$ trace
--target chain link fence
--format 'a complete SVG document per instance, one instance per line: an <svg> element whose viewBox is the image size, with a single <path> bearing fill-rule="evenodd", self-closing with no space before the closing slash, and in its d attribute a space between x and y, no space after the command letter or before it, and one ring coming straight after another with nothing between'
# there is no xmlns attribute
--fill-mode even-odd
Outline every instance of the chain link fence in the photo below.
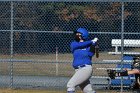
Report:
<svg viewBox="0 0 140 93"><path fill-rule="evenodd" d="M122 66L123 64L123 58L128 55L123 55L124 52L130 52L132 56L134 53L138 53L134 55L139 55L139 46L127 47L122 47L126 45L125 44L124 39L140 40L140 5L138 0L131 0L122 2L122 0L115 1L115 0L83 1L76 1L70 0L66 1L44 0L40 0L32 1L34 0L22 1L15 0L13 1L4 0L0 2L0 40L0 83L1 87L16 87L25 88L36 87L57 89L58 88L66 88L66 84L69 78L73 75L74 71L71 65L72 61L72 55L70 49L70 43L73 39L73 33L77 28L82 27L87 28L90 34L90 39L93 39L95 36L99 38L100 56L101 57L97 58L93 57L93 76L91 81L98 89L100 84L101 90L108 90L103 88L103 86L114 87L112 82L108 80L107 69L110 68L117 68L117 63L116 61L120 60ZM112 45L112 39L121 39L122 43L118 49L119 54L108 54L111 52L116 53L114 48ZM124 89L125 85L122 81L117 87L116 89ZM128 87L132 87L133 80L132 83L127 85ZM119 79L123 81L125 79ZM130 42L130 44L134 42Z"/></svg>

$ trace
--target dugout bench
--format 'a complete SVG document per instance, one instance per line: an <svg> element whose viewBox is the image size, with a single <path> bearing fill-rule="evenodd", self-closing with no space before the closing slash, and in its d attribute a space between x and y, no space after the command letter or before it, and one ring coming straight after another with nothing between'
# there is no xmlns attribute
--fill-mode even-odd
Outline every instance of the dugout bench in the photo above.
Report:
<svg viewBox="0 0 140 93"><path fill-rule="evenodd" d="M124 39L124 45L122 46L126 47L130 47L128 48L133 47L140 47L140 40L130 39ZM115 51L113 52L108 52L108 54L121 54L120 50L119 52L119 47L121 47L121 39L112 39L111 42L112 47L115 47ZM130 54L136 55L140 55L140 52L125 52L123 53L127 55L128 54L129 54L132 55Z"/></svg>

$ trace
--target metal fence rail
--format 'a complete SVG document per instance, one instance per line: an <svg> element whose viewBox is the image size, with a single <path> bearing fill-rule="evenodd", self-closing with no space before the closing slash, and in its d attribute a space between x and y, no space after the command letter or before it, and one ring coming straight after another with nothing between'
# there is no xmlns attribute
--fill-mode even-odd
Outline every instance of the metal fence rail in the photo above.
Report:
<svg viewBox="0 0 140 93"><path fill-rule="evenodd" d="M0 87L20 87L26 86L30 88L30 86L35 87L35 83L42 84L38 86L44 87L48 87L47 84L51 86L55 89L58 87L64 87L68 79L74 72L71 66L72 60L73 60L69 46L71 41L73 40L73 33L76 29L80 27L84 27L88 29L90 34L89 38L91 39L95 37L95 36L99 38L100 56L97 60L94 56L92 60L94 69L93 72L93 77L108 77L107 74L106 69L111 68L118 69L115 67L119 64L123 65L126 64L132 64L132 60L124 60L124 57L129 55L122 54L125 52L140 52L139 47L124 47L124 39L140 39L140 32L139 34L140 26L140 7L140 0L75 0L26 0L0 0L0 14L1 12L0 21L0 68L0 77L5 78L4 80L0 80ZM112 39L121 39L121 47L118 49L121 51L121 55L111 55L107 53L115 50L113 46L112 48L111 42ZM123 90L123 78L121 78L121 93ZM57 81L60 80L59 84L65 84L62 86L58 86L58 84L53 81ZM39 78L43 78L44 81L36 80ZM128 56L136 56L132 54ZM123 67L119 68L123 71ZM25 80L20 79L25 77ZM93 81L97 79L94 78ZM47 78L47 81L44 80ZM27 78L27 82L25 82Z"/></svg>

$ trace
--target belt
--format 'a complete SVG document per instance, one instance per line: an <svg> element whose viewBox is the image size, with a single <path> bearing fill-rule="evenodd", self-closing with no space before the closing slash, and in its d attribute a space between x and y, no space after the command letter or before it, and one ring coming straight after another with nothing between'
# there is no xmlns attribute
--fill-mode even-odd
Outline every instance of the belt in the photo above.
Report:
<svg viewBox="0 0 140 93"><path fill-rule="evenodd" d="M77 67L75 67L75 69L79 69L87 66L92 66L90 65L84 64L82 65L81 65Z"/></svg>

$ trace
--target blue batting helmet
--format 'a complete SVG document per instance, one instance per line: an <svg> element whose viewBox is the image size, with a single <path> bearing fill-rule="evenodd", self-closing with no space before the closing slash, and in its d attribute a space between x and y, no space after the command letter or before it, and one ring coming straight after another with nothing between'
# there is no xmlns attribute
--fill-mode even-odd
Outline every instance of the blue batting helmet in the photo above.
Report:
<svg viewBox="0 0 140 93"><path fill-rule="evenodd" d="M79 29L75 32L81 33L82 34L82 38L85 40L88 39L89 34L87 30L84 28L77 28Z"/></svg>

